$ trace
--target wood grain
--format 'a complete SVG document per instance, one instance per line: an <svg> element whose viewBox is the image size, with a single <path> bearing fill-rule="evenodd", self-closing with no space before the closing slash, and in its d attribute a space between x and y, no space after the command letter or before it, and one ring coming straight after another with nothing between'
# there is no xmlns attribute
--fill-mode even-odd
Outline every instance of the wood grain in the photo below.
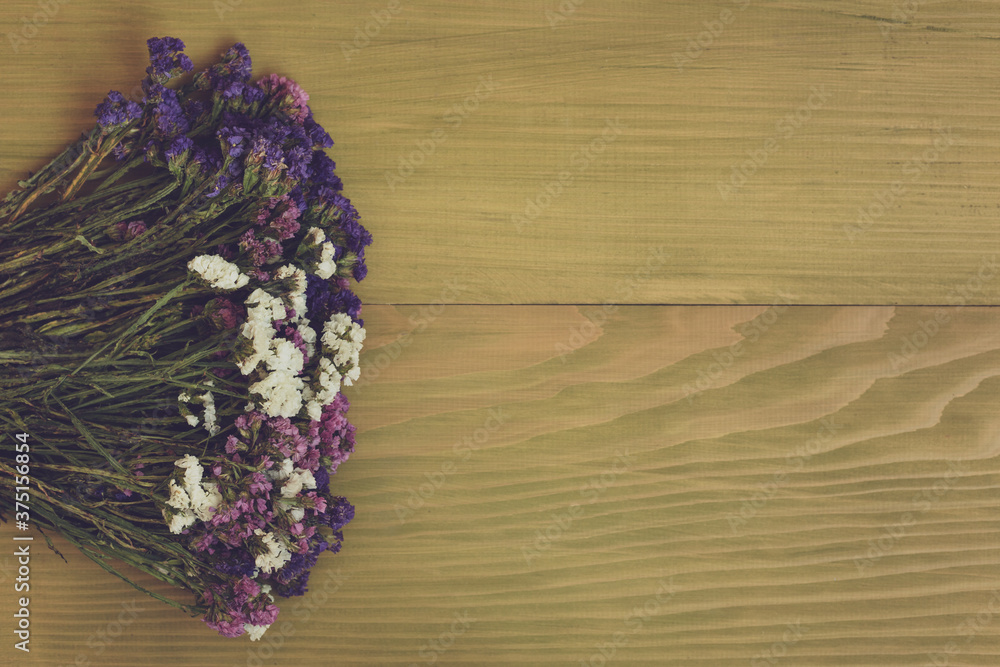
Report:
<svg viewBox="0 0 1000 667"><path fill-rule="evenodd" d="M143 74L148 36L178 35L199 66L239 39L251 49L257 73L279 72L303 84L318 119L332 131L340 176L376 239L362 295L368 331L363 384L350 392L360 447L335 478L358 509L343 551L316 569L309 596L288 602L265 644L221 641L200 624L112 579L57 538L69 565L35 542L31 565L32 655L23 657L4 642L0 663L22 665L655 665L990 665L1000 663L997 523L1000 312L974 306L999 304L996 162L1000 9L995 3L766 0L600 3L590 0L461 4L427 0L359 3L245 1L56 2L26 37L41 7L35 0L7 0L0 9L0 189L6 190L93 124L92 109L111 87L130 92ZM12 621L16 560L0 556L0 616Z"/></svg>
<svg viewBox="0 0 1000 667"><path fill-rule="evenodd" d="M1000 661L996 513L999 478L1000 314L993 308L674 307L450 306L431 314L417 306L371 307L366 313L370 336L363 362L369 382L351 391L360 447L335 480L358 509L342 551L314 571L313 590L302 600L285 601L273 636L280 647L219 640L199 624L113 580L67 548L67 566L36 543L32 569L33 653L24 665L225 665L598 664L602 646L621 665L922 665L951 650L949 665L991 665ZM0 616L11 619L12 593L0 595ZM4 556L4 588L14 577L12 557Z"/></svg>
<svg viewBox="0 0 1000 667"><path fill-rule="evenodd" d="M373 304L432 303L449 279L466 285L460 300L467 303L769 303L782 291L804 304L944 304L998 251L996 164L1000 7L996 3L757 0L598 2L591 0L509 0L465 6L430 0L381 0L364 3L159 0L135 4L55 1L58 11L21 44L4 39L0 61L0 183L5 189L93 123L92 110L111 87L131 91L143 74L146 37L167 34L183 37L195 62L203 65L236 39L248 44L260 74L278 71L296 79L310 92L316 117L332 131L340 174L376 240L362 297ZM37 0L8 0L0 10L0 33L19 36L40 9ZM669 262L624 293L655 247L669 254ZM991 278L970 293L970 303L1000 303L1000 281ZM719 186L732 185L734 168L750 174L743 185L724 197Z"/></svg>

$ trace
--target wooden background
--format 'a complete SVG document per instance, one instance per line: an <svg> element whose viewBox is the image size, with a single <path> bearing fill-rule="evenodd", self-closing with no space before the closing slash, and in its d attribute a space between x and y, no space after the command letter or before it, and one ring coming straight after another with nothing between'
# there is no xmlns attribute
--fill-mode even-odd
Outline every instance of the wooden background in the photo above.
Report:
<svg viewBox="0 0 1000 667"><path fill-rule="evenodd" d="M182 37L196 65L204 65L235 40L248 44L259 74L277 72L300 81L334 140L339 172L373 236L369 277L360 288L369 332L362 385L350 391L359 450L334 480L358 508L342 552L316 568L311 594L288 602L263 643L221 639L198 623L111 578L67 547L68 566L36 543L32 564L32 653L21 655L4 627L0 663L22 665L736 665L1000 665L999 486L1000 333L996 166L1000 6L991 2L906 1L542 2L278 2L263 0L108 2L7 0L0 9L0 186L5 191L93 123L92 110L110 87L130 92L144 73L146 37ZM15 559L0 554L0 616L13 626Z"/></svg>

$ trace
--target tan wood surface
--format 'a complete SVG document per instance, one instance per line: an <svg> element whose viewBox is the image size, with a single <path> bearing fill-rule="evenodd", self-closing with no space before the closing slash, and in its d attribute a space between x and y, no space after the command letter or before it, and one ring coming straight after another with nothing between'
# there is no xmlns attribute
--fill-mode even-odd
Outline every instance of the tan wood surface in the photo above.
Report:
<svg viewBox="0 0 1000 667"><path fill-rule="evenodd" d="M144 39L166 34L183 38L194 61L201 66L237 39L248 44L260 74L276 71L298 80L312 96L313 109L338 142L333 152L346 186L376 238L363 296L372 303L432 303L449 279L465 283L462 302L481 303L770 303L782 289L802 303L942 303L978 270L982 255L1000 250L996 177L1000 48L1000 5L994 2L753 0L609 2L562 0L459 3L418 0L347 2L250 0L118 2L50 0L59 11L38 26L24 27L40 10L38 0L6 0L0 8L0 34L37 33L22 43L0 42L0 183L6 188L93 123L92 110L110 88L132 91L146 67ZM649 247L664 247L670 263L628 293L620 288L645 266ZM746 184L724 198L719 189L751 156ZM1000 304L1000 280L973 293L976 304ZM859 225L859 208L873 215Z"/></svg>
<svg viewBox="0 0 1000 667"><path fill-rule="evenodd" d="M218 638L195 621L136 592L67 549L67 566L36 543L31 577L36 650L23 664L158 665L578 665L614 648L611 665L924 665L936 654L952 651L949 664L986 666L1000 663L997 491L1000 486L1000 313L988 308L943 309L936 330L934 308L625 307L609 313L596 308L449 306L432 319L418 307L370 307L371 346L363 358L371 381L350 392L360 447L334 480L358 507L341 554L321 562L305 599L285 600L273 640L281 647ZM4 555L0 617L11 620L13 559ZM431 641L452 644L441 653Z"/></svg>
<svg viewBox="0 0 1000 667"><path fill-rule="evenodd" d="M859 665L1000 665L998 544L1000 312L972 304L999 304L996 162L1000 4L989 2L640 1L278 3L273 0L54 2L32 38L11 42L42 9L36 0L5 0L0 11L0 189L7 190L93 123L92 110L110 88L131 92L146 66L145 38L179 36L200 66L238 39L248 44L260 75L275 71L300 81L337 144L332 151L347 190L374 236L363 300L369 333L362 385L349 392L360 446L334 479L358 508L342 553L320 564L307 597L285 602L270 645L220 639L200 624L114 580L61 542L68 566L35 542L32 569L33 653L27 658L11 650L15 563L10 548L0 553L1 664L32 665L599 665ZM741 187L724 195L718 187L755 154L761 163ZM716 304L680 307L612 304Z"/></svg>

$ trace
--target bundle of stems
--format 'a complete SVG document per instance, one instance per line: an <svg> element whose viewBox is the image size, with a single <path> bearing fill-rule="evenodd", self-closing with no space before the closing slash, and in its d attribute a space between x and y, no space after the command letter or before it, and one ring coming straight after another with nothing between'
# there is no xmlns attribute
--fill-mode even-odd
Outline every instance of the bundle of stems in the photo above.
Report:
<svg viewBox="0 0 1000 667"><path fill-rule="evenodd" d="M154 597L204 619L223 635L258 634L273 621L271 587L281 594L300 594L319 551L339 549L340 531L354 509L329 490L329 476L353 448L353 428L342 418L347 405L338 387L357 378L361 304L349 289L349 280L365 277L364 249L370 242L324 151L333 141L313 119L304 90L276 74L251 84L249 53L238 43L214 66L195 74L179 40L170 37L149 39L151 62L139 102L112 91L96 111L97 125L9 194L0 206L0 417L6 430L0 461L0 518L7 519L26 485L29 522L43 534L58 533L103 568ZM123 563L186 591L173 599L139 585ZM291 409L260 388L279 373L297 388ZM263 303L270 303L264 338L252 329ZM293 369L286 372L275 359L293 346ZM308 373L326 358L322 383ZM211 498L199 509L196 491ZM325 323L332 334L315 339ZM279 432L298 443L287 447Z"/></svg>

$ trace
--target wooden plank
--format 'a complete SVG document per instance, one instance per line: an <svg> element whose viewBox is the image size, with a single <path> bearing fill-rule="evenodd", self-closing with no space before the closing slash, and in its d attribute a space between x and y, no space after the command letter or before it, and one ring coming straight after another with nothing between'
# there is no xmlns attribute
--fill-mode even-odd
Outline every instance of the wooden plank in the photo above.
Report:
<svg viewBox="0 0 1000 667"><path fill-rule="evenodd" d="M57 13L37 26L26 27L40 11L36 0L8 0L0 10L0 33L5 35L0 62L0 183L5 189L92 123L92 110L109 88L131 89L144 73L146 37L167 34L183 37L195 62L203 64L236 39L248 43L260 73L276 71L299 80L312 95L313 109L338 142L333 152L348 190L377 239L362 296L370 303L432 303L450 280L463 286L460 302L484 303L769 303L783 291L802 304L944 304L972 280L970 303L1000 303L1000 280L975 285L976 275L998 250L996 168L1000 8L994 3L743 0L607 3L580 0L504 1L464 7L435 0L289 4L271 0L151 1L135 7L110 2L54 3ZM646 273L653 248L663 248L670 258Z"/></svg>
<svg viewBox="0 0 1000 667"><path fill-rule="evenodd" d="M924 665L947 657L950 665L989 665L1000 661L996 518L1000 455L1000 312L990 308L686 307L493 307L453 305L432 313L419 307L371 307L366 313L370 337L363 363L370 381L350 392L360 447L334 480L358 508L341 553L314 571L313 590L304 600L282 602L281 625L268 631L280 647L217 639L197 622L141 596L68 550L66 566L35 542L32 566L33 653L15 664L104 665L218 664L223 665L601 664L601 648L622 665ZM0 616L12 623L14 563L9 548L1 560ZM0 654L15 661L9 640Z"/></svg>

